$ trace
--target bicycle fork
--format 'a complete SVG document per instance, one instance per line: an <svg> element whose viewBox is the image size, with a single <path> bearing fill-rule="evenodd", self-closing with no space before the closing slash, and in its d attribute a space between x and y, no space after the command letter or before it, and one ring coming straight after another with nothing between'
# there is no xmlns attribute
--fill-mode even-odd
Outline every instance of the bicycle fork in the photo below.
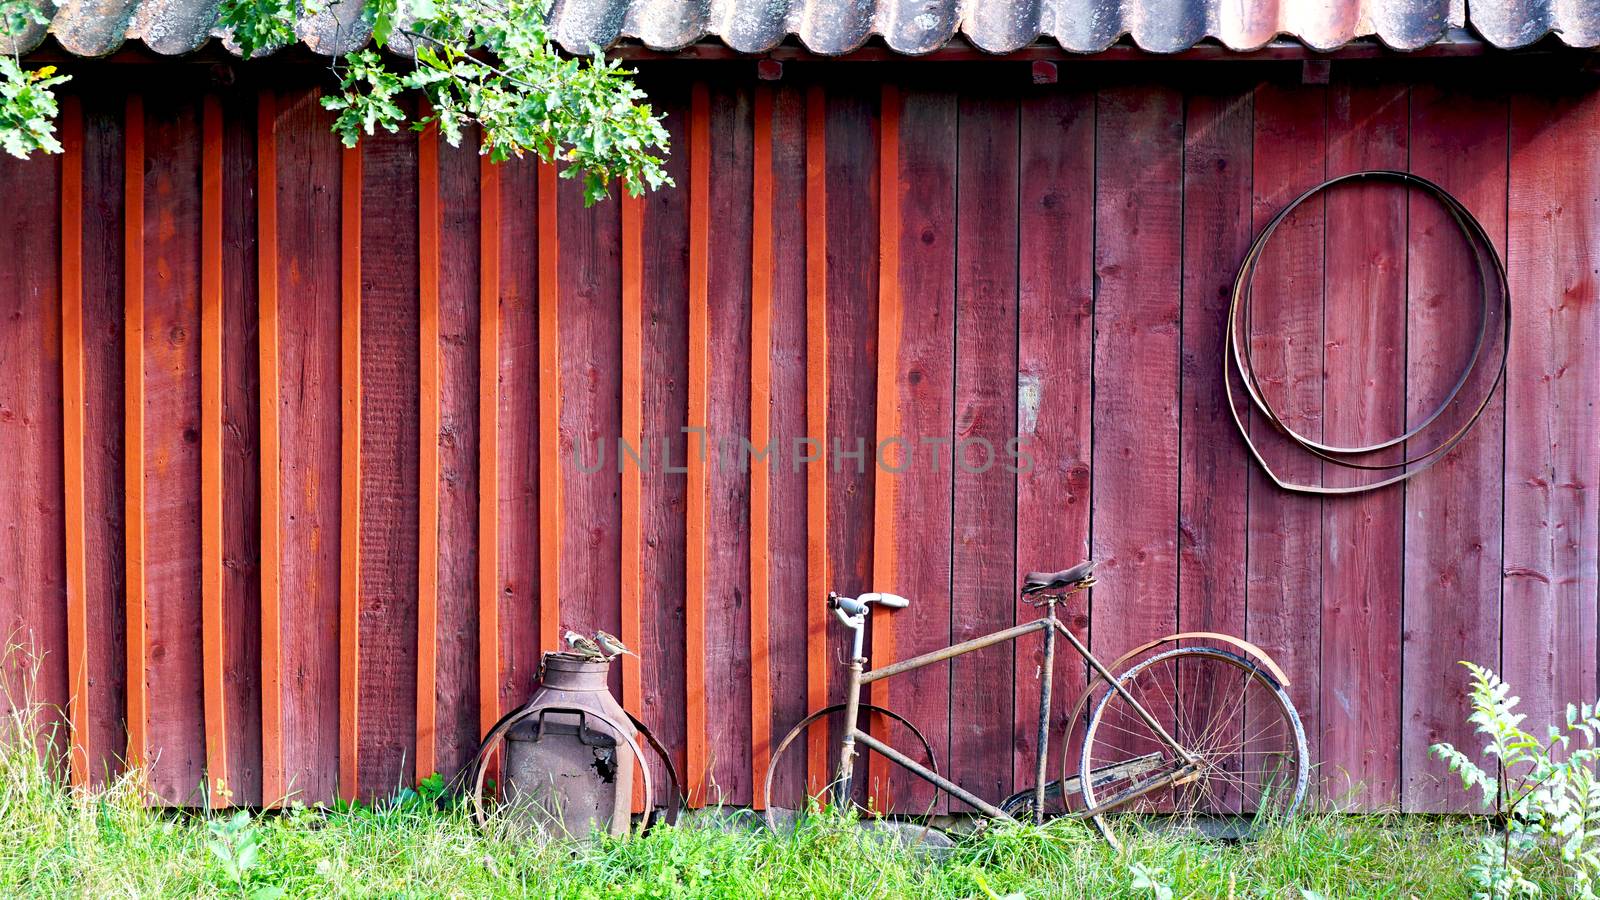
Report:
<svg viewBox="0 0 1600 900"><path fill-rule="evenodd" d="M847 619L840 615L853 631L852 656L848 671L844 733L840 752L839 765L836 782L836 804L842 806L850 802L854 762L857 753L855 736L859 713L861 678L865 666L864 645L865 618Z"/></svg>

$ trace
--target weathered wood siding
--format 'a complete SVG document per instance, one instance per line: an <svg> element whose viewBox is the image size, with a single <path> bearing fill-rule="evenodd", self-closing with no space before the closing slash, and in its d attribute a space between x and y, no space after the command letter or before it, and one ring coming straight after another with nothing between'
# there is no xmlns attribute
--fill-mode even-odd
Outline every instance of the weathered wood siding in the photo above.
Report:
<svg viewBox="0 0 1600 900"><path fill-rule="evenodd" d="M773 742L811 707L840 695L844 636L821 611L824 591L900 590L913 606L878 622L869 645L878 662L1028 619L1014 592L1021 571L1102 559L1102 586L1069 611L1072 625L1107 655L1178 628L1228 630L1260 643L1290 672L1327 797L1362 807L1466 808L1426 748L1438 739L1468 743L1459 657L1503 670L1536 720L1596 690L1600 341L1600 94L1580 76L1472 63L1338 63L1331 84L1302 84L1298 62L1064 67L1060 85L1033 86L1017 65L792 66L782 82L755 82L747 69L661 63L644 81L673 132L675 190L585 210L576 186L527 160L492 167L424 132L339 148L312 86L210 86L191 72L108 70L79 80L64 112L65 156L0 164L0 603L7 683L59 708L74 779L97 783L124 758L143 762L162 801L240 803L379 795L436 769L453 773L497 714L523 699L561 629L601 627L631 638L644 658L619 669L615 687L675 752L696 802L753 803ZM1439 467L1397 488L1346 499L1280 493L1248 462L1219 395L1222 322L1233 271L1256 228L1309 184L1363 167L1408 168L1440 181L1472 207L1506 256L1516 301L1509 380L1470 439ZM1251 326L1261 373L1295 425L1338 442L1389 434L1428 410L1463 358L1459 326L1476 301L1461 242L1435 207L1386 189L1356 189L1303 207L1261 267L1262 313ZM1015 645L883 684L873 695L922 726L959 783L996 797L1031 776L1037 647ZM825 775L825 758L799 752L777 778L790 792ZM854 455L795 467L794 442L806 437ZM779 441L778 454L742 469L739 438ZM896 803L926 809L927 789L891 775ZM649 454L644 467L618 473L618 436ZM1034 459L1020 475L1000 466L1016 438ZM1301 457L1287 471L1315 479L1316 461Z"/></svg>

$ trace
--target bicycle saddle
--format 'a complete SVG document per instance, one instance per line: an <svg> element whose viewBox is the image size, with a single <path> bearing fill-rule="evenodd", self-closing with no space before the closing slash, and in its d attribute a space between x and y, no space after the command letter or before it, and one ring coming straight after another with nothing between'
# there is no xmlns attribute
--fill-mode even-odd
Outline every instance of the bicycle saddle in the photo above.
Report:
<svg viewBox="0 0 1600 900"><path fill-rule="evenodd" d="M1088 560L1074 567L1057 572L1030 572L1025 575L1021 594L1027 595L1038 593L1047 590L1068 587L1082 586L1092 581L1092 573L1096 564L1095 560Z"/></svg>

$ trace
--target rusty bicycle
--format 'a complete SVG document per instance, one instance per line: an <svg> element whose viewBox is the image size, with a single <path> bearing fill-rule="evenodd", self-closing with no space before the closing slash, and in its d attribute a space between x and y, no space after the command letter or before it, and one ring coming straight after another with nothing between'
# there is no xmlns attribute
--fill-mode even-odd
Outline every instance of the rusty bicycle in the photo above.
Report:
<svg viewBox="0 0 1600 900"><path fill-rule="evenodd" d="M862 650L866 624L874 606L886 611L908 607L909 599L888 593L866 593L852 598L830 593L827 608L854 634L844 702L814 711L789 731L773 752L763 788L767 823L776 828L774 810L787 806L773 795L774 776L786 754L817 721L844 714L832 792L836 803L850 803L857 755L872 752L981 813L999 820L1043 822L1049 814L1088 819L1114 842L1108 818L1114 814L1201 815L1235 822L1231 834L1246 837L1266 821L1291 815L1305 797L1310 760L1300 719L1286 691L1288 677L1266 652L1245 639L1214 632L1181 632L1142 644L1105 665L1059 617L1056 609L1073 594L1095 585L1093 560L1062 571L1028 573L1021 588L1021 601L1044 613L1032 621L869 670ZM862 686L971 653L1037 634L1043 638L1035 783L996 802L979 797L939 772L932 744L907 716L861 700ZM1057 639L1063 637L1088 667L1088 679L1066 717L1064 751L1081 734L1073 772L1069 752L1061 752L1061 777L1047 780ZM860 725L862 714L879 715L911 731L927 763L920 762Z"/></svg>

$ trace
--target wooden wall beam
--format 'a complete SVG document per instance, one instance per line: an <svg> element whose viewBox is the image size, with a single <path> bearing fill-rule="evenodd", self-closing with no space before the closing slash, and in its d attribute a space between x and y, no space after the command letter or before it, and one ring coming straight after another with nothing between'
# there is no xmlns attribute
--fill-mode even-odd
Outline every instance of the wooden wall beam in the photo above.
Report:
<svg viewBox="0 0 1600 900"><path fill-rule="evenodd" d="M885 441L898 437L898 352L901 328L899 242L901 229L899 163L901 97L894 84L882 87L879 138L879 272L876 407L877 454L884 454ZM890 591L896 590L895 479L889 469L899 468L903 447L893 457L875 456L873 541L871 590ZM872 624L870 653L874 667L893 662L897 650L893 614L876 616ZM874 796L874 809L889 810L888 761L877 753L869 757L869 780ZM886 679L871 685L871 702L888 709L890 703L889 683ZM880 740L888 741L888 722L875 715L871 724Z"/></svg>
<svg viewBox="0 0 1600 900"><path fill-rule="evenodd" d="M480 156L480 240L479 447L478 556L479 630L478 634L480 734L487 734L499 717L499 535L497 514L499 490L499 389L500 187L498 169L488 156Z"/></svg>
<svg viewBox="0 0 1600 900"><path fill-rule="evenodd" d="M440 458L440 238L439 136L435 124L419 132L418 157L419 310L419 398L418 606L415 775L420 780L437 771L436 748L437 726L436 677L438 649Z"/></svg>
<svg viewBox="0 0 1600 900"><path fill-rule="evenodd" d="M539 552L539 631L541 652L561 649L559 583L560 549L563 536L560 457L560 402L559 297L558 173L554 164L541 164L538 168L538 332L539 373L538 378L540 547Z"/></svg>
<svg viewBox="0 0 1600 900"><path fill-rule="evenodd" d="M702 430L697 441L694 434L687 435L685 642L686 724L687 761L685 775L689 802L696 807L704 803L708 761L706 753L705 617L708 496L708 435ZM709 420L709 206L710 176L709 91L705 82L697 82L692 89L690 125L690 208L687 427L705 429Z"/></svg>
<svg viewBox="0 0 1600 900"><path fill-rule="evenodd" d="M263 91L258 99L257 144L258 214L258 322L260 447L261 539L262 804L279 805L285 797L282 726L281 575L282 571L279 401L278 220L274 93Z"/></svg>
<svg viewBox="0 0 1600 900"><path fill-rule="evenodd" d="M359 701L359 634L361 503L361 237L362 157L360 147L343 150L341 181L341 416L342 420L341 457L339 693L340 728L339 767L339 794L345 800L355 800L358 791Z"/></svg>
<svg viewBox="0 0 1600 900"><path fill-rule="evenodd" d="M144 201L145 127L142 97L132 93L126 103L124 189L125 222L124 245L124 442L126 610L126 694L129 741L127 761L131 768L143 768L147 757L145 626L144 436L144 363L143 356L145 255L144 250Z"/></svg>
<svg viewBox="0 0 1600 900"><path fill-rule="evenodd" d="M200 323L201 440L200 455L202 670L207 788L213 808L229 806L226 712L224 675L226 636L224 617L223 350L223 114L219 97L210 93L204 98L202 117Z"/></svg>
<svg viewBox="0 0 1600 900"><path fill-rule="evenodd" d="M767 447L771 434L771 345L773 285L773 95L771 86L761 85L755 89L753 154L753 189L750 359L750 444L757 448ZM764 807L762 791L771 755L771 674L769 620L770 598L770 477L768 456L752 454L750 461L750 640L752 776L754 806Z"/></svg>
<svg viewBox="0 0 1600 900"><path fill-rule="evenodd" d="M807 617L807 689L809 709L818 709L828 704L827 612L823 604L830 582L827 547L827 356L826 135L826 92L819 84L808 88L806 120L806 292L807 430L818 460L811 463L807 473L807 592L804 600ZM813 795L820 793L829 779L828 730L824 722L808 736L807 788Z"/></svg>
<svg viewBox="0 0 1600 900"><path fill-rule="evenodd" d="M74 787L89 784L89 762L91 758L87 612L87 537L85 503L86 481L85 449L86 409L83 286L83 201L84 131L82 107L77 97L68 94L61 102L60 139L63 148L60 208L61 372L62 377L65 573L70 740L69 774Z"/></svg>
<svg viewBox="0 0 1600 900"><path fill-rule="evenodd" d="M643 198L621 197L621 320L622 410L621 439L633 448L641 447L643 407L643 221L644 205ZM621 563L620 570L621 640L634 652L643 653L641 610L643 587L642 534L642 472L639 464L626 465L620 453L617 460L621 470ZM636 717L643 714L641 658L625 655L621 658L624 708Z"/></svg>

